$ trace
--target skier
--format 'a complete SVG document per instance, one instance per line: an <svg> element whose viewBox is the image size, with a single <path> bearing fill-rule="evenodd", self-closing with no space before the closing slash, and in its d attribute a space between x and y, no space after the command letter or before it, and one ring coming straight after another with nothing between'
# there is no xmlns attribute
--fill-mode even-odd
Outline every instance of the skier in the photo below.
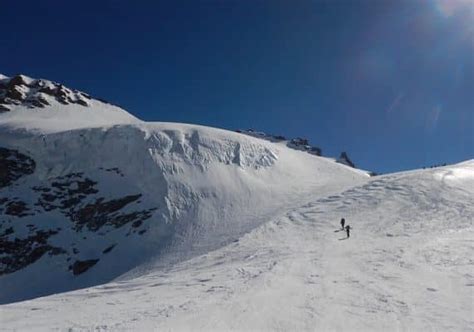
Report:
<svg viewBox="0 0 474 332"><path fill-rule="evenodd" d="M346 225L348 226L345 226L345 229L347 234L347 238L351 237L350 236L350 229L351 229L350 225Z"/></svg>
<svg viewBox="0 0 474 332"><path fill-rule="evenodd" d="M340 222L341 226L341 229L344 230L345 220L343 217Z"/></svg>

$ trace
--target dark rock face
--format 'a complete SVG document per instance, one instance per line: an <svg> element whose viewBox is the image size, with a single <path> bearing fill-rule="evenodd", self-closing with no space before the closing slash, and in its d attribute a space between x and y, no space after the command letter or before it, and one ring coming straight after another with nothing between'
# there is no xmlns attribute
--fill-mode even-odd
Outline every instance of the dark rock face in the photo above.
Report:
<svg viewBox="0 0 474 332"><path fill-rule="evenodd" d="M78 275L83 273L90 269L93 266L100 260L98 259L92 259L88 260L82 261L79 260L75 261L74 264L69 267L70 271L71 269L74 275Z"/></svg>
<svg viewBox="0 0 474 332"><path fill-rule="evenodd" d="M289 147L298 150L305 151L311 154L318 155L316 156L321 156L322 152L320 148L315 146L311 146L308 140L304 138L297 138L290 140L287 145Z"/></svg>
<svg viewBox="0 0 474 332"><path fill-rule="evenodd" d="M353 168L355 168L355 166L353 162L351 161L346 152L342 152L340 156L337 161L339 163L344 164Z"/></svg>
<svg viewBox="0 0 474 332"><path fill-rule="evenodd" d="M126 196L122 198L113 200L105 201L102 198L97 200L95 203L89 204L80 209L74 214L73 218L77 224L77 228L80 229L85 226L92 231L96 231L106 224L112 225L117 228L126 224L132 222L132 227L136 228L136 222L140 225L142 221L150 217L153 210L138 211L125 214L117 214L115 213L130 203L138 200L142 196L139 194L135 195Z"/></svg>
<svg viewBox="0 0 474 332"><path fill-rule="evenodd" d="M119 212L131 203L136 202L141 198L142 194L130 195L115 199L107 200L103 197L96 198L94 202L90 203L84 203L87 198L99 192L95 187L98 183L83 177L83 173L72 173L65 176L55 178L51 183L51 187L33 187L34 191L40 192L40 196L36 205L41 207L46 211L58 210L67 217L74 223L74 229L80 231L85 227L91 231L97 231L104 226L108 225L118 228L129 223L133 225L140 224L145 220L150 218L155 208L125 213Z"/></svg>
<svg viewBox="0 0 474 332"><path fill-rule="evenodd" d="M18 200L11 200L13 201L9 201L6 205L5 212L3 212L7 215L20 217L24 217L29 215L33 215L25 202Z"/></svg>
<svg viewBox="0 0 474 332"><path fill-rule="evenodd" d="M83 173L72 173L65 176L53 178L49 187L32 187L33 191L41 192L41 194L36 205L41 207L46 211L50 211L58 209L68 216L70 215L70 211L79 204L89 195L99 193L95 186L98 183L87 178L83 178Z"/></svg>
<svg viewBox="0 0 474 332"><path fill-rule="evenodd" d="M8 186L23 176L32 174L34 172L36 165L33 159L15 150L3 148L0 147L0 188Z"/></svg>
<svg viewBox="0 0 474 332"><path fill-rule="evenodd" d="M156 208L142 209L142 194L136 193L114 198L102 196L98 187L98 182L86 176L81 172L72 173L40 181L34 179L36 185L30 187L26 181L15 183L18 179L34 173L36 165L34 160L16 150L0 148L0 275L13 273L35 263L44 256L65 255L64 261L73 261L75 264L63 266L65 270L70 269L74 275L82 274L100 261L98 255L108 254L121 242L111 241L107 236L114 228L129 227L122 235L127 236L134 234L141 235L146 232L145 220L151 218ZM90 233L102 237L105 245L109 239L108 246L101 252L97 252L95 257L79 257L81 247L88 246L87 239ZM47 220L48 213L58 211L65 218L61 221L61 227L57 227L58 214L54 214L56 222L54 227L39 221ZM99 168L102 172L106 172L122 182L125 176L117 167L108 169ZM78 237L62 236L63 230L70 234L76 233ZM59 247L53 244L53 239L63 244Z"/></svg>
<svg viewBox="0 0 474 332"><path fill-rule="evenodd" d="M25 77L21 75L16 75L18 76L13 77L8 81L7 86L9 88L11 88L22 85L28 85Z"/></svg>
<svg viewBox="0 0 474 332"><path fill-rule="evenodd" d="M9 111L13 105L22 105L31 108L42 108L50 104L48 99L57 101L65 105L72 104L76 104L87 107L91 98L89 95L78 91L69 89L60 84L40 79L33 80L21 75L17 75L9 79L4 79L0 80L0 112L5 112Z"/></svg>
<svg viewBox="0 0 474 332"><path fill-rule="evenodd" d="M111 245L105 249L104 249L102 253L105 254L106 254L113 250L113 249L116 245L117 244L112 244L114 245Z"/></svg>
<svg viewBox="0 0 474 332"><path fill-rule="evenodd" d="M51 256L66 253L64 249L52 246L53 245L48 244L48 238L59 232L56 230L42 231L38 231L31 235L23 239L15 238L10 241L9 236L13 234L13 229L10 227L5 230L0 236L0 275L11 273L21 269L35 262L47 253Z"/></svg>
<svg viewBox="0 0 474 332"><path fill-rule="evenodd" d="M321 156L323 151L319 147L310 145L309 140L304 138L299 137L290 140L287 142L287 146L293 149L307 152L314 155ZM246 130L235 130L239 133L273 142L280 142L288 139L283 136L279 135L273 135L267 134L263 132L254 131L253 129L248 129Z"/></svg>

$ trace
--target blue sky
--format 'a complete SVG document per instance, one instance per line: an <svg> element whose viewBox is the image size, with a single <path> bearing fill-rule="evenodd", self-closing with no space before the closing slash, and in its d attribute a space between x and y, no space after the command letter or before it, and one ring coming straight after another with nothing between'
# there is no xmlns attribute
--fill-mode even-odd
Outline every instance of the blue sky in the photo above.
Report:
<svg viewBox="0 0 474 332"><path fill-rule="evenodd" d="M323 149L323 155L335 156L346 150L358 167L381 172L396 171L474 158L474 0L346 1L207 0L203 1L2 1L0 16L0 72L9 76L19 73L54 80L118 104L144 120L194 123L230 129L250 128L291 137L302 136Z"/></svg>

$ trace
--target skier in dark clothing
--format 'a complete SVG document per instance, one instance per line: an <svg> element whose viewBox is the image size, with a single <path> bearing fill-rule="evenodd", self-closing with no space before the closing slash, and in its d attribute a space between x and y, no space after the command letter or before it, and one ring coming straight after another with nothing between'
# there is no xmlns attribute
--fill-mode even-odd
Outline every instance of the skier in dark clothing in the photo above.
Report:
<svg viewBox="0 0 474 332"><path fill-rule="evenodd" d="M340 222L341 226L341 229L344 230L345 220L343 217Z"/></svg>
<svg viewBox="0 0 474 332"><path fill-rule="evenodd" d="M350 231L351 227L348 225L344 227L346 228L345 229L347 234L347 238L351 237L350 236Z"/></svg>

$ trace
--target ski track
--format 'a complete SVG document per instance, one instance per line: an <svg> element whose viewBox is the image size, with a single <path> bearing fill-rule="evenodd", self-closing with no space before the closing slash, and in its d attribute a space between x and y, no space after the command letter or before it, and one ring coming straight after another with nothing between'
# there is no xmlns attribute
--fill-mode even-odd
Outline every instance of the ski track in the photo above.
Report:
<svg viewBox="0 0 474 332"><path fill-rule="evenodd" d="M451 187L443 181L434 181L432 171L381 176L341 193L312 201L292 210L252 231L233 243L222 248L132 280L115 282L95 287L0 307L3 330L57 330L80 331L131 330L265 330L280 331L327 330L333 331L408 330L473 331L473 290L474 284L473 233L474 205L462 203L469 202L473 192ZM341 216L353 227L349 240L338 228Z"/></svg>

